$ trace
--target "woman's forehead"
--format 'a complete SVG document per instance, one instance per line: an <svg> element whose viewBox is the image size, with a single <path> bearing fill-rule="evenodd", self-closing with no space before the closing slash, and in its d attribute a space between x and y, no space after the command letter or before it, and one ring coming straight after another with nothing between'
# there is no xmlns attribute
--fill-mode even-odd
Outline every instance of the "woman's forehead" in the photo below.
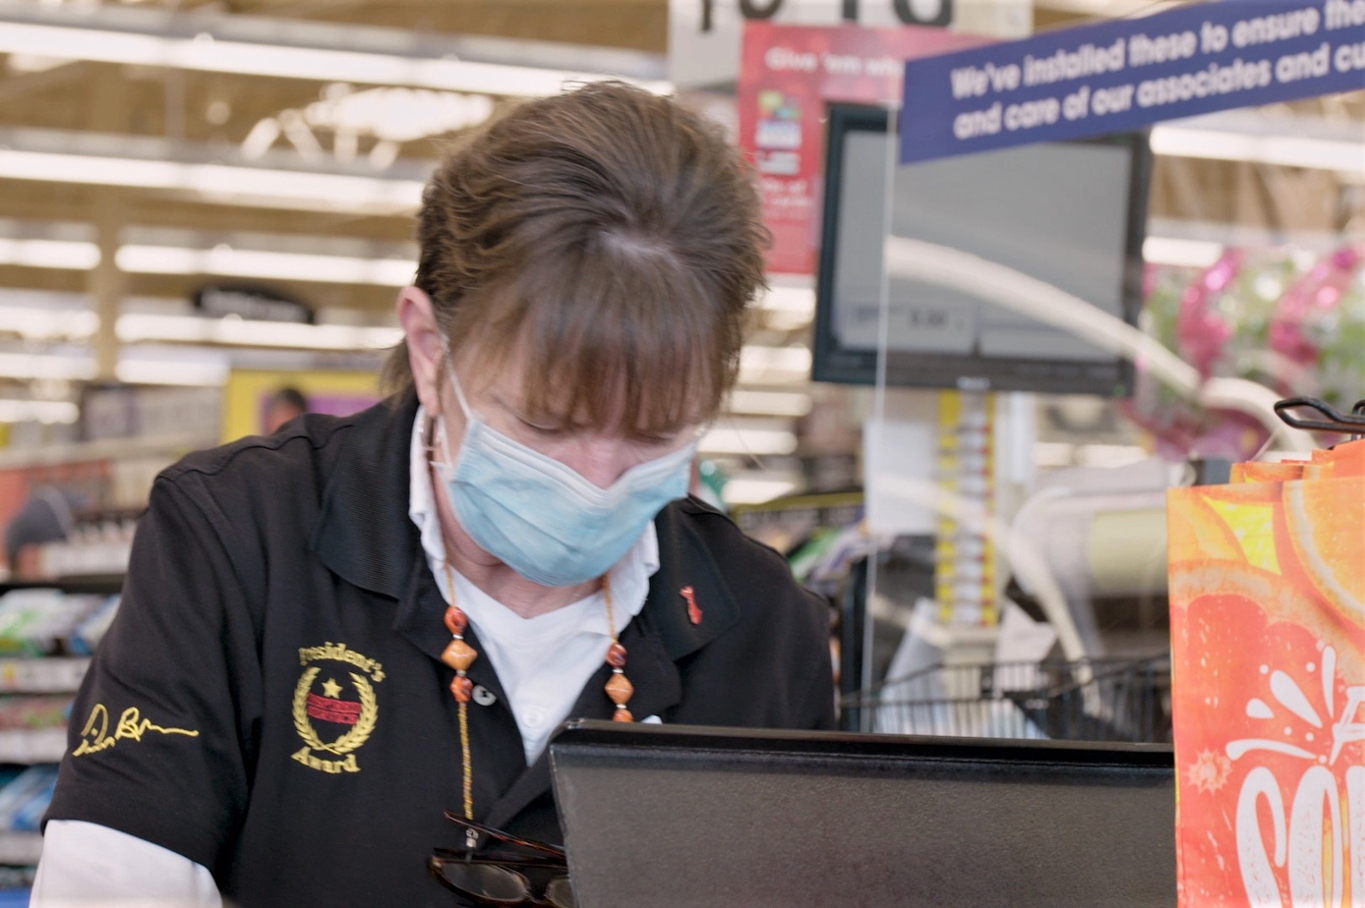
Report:
<svg viewBox="0 0 1365 908"><path fill-rule="evenodd" d="M699 384L675 373L663 380L649 381L650 373L633 377L626 368L575 369L573 362L542 363L530 357L519 344L500 355L487 351L476 351L469 359L456 354L461 386L480 400L502 408L516 417L548 422L560 427L580 427L620 433L655 432L668 428L675 430L704 422L708 417Z"/></svg>

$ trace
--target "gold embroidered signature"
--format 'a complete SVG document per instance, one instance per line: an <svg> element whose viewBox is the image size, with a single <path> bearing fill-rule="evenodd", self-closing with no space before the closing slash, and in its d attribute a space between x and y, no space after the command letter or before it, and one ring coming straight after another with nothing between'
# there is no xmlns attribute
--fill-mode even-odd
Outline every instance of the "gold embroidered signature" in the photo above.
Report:
<svg viewBox="0 0 1365 908"><path fill-rule="evenodd" d="M196 730L163 727L141 717L138 707L129 707L122 712L112 734L109 733L109 713L104 704L97 703L92 710L90 716L81 733L81 742L72 753L73 758L114 747L119 740L141 741L146 732L154 732L165 735L182 735L196 738L200 733Z"/></svg>

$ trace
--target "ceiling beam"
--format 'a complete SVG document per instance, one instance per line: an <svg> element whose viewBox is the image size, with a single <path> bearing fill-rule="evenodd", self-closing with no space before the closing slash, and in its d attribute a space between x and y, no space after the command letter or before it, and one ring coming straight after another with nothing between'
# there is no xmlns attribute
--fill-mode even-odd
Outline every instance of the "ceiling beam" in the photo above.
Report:
<svg viewBox="0 0 1365 908"><path fill-rule="evenodd" d="M191 197L200 202L358 214L408 215L419 207L422 189L433 162L399 161L383 172L362 163L348 164L334 161L304 167L297 154L283 151L268 152L250 161L237 148L168 139L72 131L13 128L0 130L0 179L115 187Z"/></svg>
<svg viewBox="0 0 1365 908"><path fill-rule="evenodd" d="M11 75L0 81L0 105L6 105L34 94L56 89L64 89L88 75L88 67L84 61L72 61L44 70Z"/></svg>
<svg viewBox="0 0 1365 908"><path fill-rule="evenodd" d="M197 11L188 15L165 9L139 9L102 5L90 10L12 0L0 0L0 51L31 53L73 59L285 78L425 88L514 96L541 96L557 92L567 82L621 77L662 93L672 89L665 80L666 62L662 55L605 47L472 36L452 37L419 30L331 24Z"/></svg>

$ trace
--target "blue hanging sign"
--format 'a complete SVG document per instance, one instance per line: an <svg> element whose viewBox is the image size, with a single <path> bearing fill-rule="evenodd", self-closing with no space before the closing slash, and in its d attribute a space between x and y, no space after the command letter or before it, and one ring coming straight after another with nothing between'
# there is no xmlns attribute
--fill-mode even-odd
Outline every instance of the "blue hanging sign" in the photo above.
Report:
<svg viewBox="0 0 1365 908"><path fill-rule="evenodd" d="M1030 143L1106 134L1213 111L1365 89L1365 0L1220 0L1147 16L1055 31L1032 38L906 62L900 126L900 161L905 163Z"/></svg>

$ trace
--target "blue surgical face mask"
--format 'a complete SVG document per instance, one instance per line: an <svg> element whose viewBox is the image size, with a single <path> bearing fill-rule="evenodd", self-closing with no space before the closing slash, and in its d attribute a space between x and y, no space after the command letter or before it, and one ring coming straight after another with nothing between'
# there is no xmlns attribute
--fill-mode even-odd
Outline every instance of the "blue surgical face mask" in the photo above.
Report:
<svg viewBox="0 0 1365 908"><path fill-rule="evenodd" d="M440 433L446 463L437 466L459 523L477 545L534 583L554 587L575 585L605 574L641 536L650 520L669 502L686 495L696 443L633 467L608 487L602 489L566 465L492 429L468 405L455 375L449 372L466 424L457 462L452 462L443 424Z"/></svg>

